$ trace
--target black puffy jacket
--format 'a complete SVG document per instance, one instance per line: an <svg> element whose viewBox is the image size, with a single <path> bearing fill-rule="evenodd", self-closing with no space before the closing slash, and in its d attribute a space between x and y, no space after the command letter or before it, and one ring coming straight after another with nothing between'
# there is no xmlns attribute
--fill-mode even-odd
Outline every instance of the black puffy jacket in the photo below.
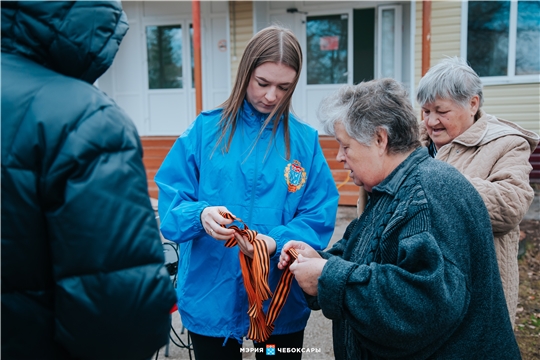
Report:
<svg viewBox="0 0 540 360"><path fill-rule="evenodd" d="M91 358L98 359L145 359L165 343L170 329L169 311L177 299L164 264L163 249L148 194L140 140L132 120L109 98L92 84L111 64L128 26L119 2L3 2L1 13L1 247L1 313L2 359L22 358L31 359Z"/></svg>

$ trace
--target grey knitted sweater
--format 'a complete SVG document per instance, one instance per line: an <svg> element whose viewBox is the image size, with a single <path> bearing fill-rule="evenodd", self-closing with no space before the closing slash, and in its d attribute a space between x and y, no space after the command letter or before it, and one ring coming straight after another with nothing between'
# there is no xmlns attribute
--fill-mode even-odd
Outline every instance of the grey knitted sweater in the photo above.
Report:
<svg viewBox="0 0 540 360"><path fill-rule="evenodd" d="M381 183L373 188L367 207L361 217L350 224L343 237L333 248L320 254L328 260L319 279L318 297L307 297L313 309L322 309L324 315L333 321L334 354L339 359L520 359L520 353L510 324L497 264L489 217L482 199L470 183L456 170L448 164L432 159L425 148L416 150Z"/></svg>

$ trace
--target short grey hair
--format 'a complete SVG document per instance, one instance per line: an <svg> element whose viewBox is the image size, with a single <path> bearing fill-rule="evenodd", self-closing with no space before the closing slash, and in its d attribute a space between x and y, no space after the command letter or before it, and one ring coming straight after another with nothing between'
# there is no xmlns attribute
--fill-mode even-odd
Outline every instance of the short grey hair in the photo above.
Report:
<svg viewBox="0 0 540 360"><path fill-rule="evenodd" d="M387 148L389 153L405 153L420 146L418 121L414 111L407 92L403 86L395 80L390 78L386 78L360 83L356 85L345 85L336 92L323 99L318 110L318 117L327 133L335 135L334 125L341 122L349 136L369 147L378 131L383 128L388 136L388 144Z"/></svg>
<svg viewBox="0 0 540 360"><path fill-rule="evenodd" d="M433 102L438 98L451 100L463 107L467 105L471 98L478 94L479 100L479 110L483 105L483 87L480 79L476 72L470 67L464 59L456 57L449 57L432 67L419 82L417 93L417 100L420 106Z"/></svg>

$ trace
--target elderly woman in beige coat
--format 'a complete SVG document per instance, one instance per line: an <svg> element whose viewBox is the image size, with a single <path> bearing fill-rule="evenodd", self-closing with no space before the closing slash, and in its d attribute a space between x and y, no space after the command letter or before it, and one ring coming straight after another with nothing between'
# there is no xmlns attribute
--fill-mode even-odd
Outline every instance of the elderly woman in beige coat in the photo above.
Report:
<svg viewBox="0 0 540 360"><path fill-rule="evenodd" d="M423 120L422 139L423 144L428 147L430 155L454 166L471 182L483 198L490 215L500 273L512 325L514 324L518 298L519 276L517 258L519 239L519 224L526 213L534 197L534 192L529 183L529 174L532 169L528 159L540 140L538 135L506 120L499 119L482 111L483 98L482 85L480 79L473 69L461 58L448 58L431 68L419 83L417 99L422 109Z"/></svg>

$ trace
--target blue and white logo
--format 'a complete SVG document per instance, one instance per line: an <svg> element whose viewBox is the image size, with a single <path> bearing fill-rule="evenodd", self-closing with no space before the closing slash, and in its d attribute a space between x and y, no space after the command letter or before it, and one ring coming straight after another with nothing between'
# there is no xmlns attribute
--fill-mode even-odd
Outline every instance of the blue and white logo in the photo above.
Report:
<svg viewBox="0 0 540 360"><path fill-rule="evenodd" d="M266 353L267 357L269 355L274 355L276 354L276 350L275 345L273 345L267 344L266 347Z"/></svg>

